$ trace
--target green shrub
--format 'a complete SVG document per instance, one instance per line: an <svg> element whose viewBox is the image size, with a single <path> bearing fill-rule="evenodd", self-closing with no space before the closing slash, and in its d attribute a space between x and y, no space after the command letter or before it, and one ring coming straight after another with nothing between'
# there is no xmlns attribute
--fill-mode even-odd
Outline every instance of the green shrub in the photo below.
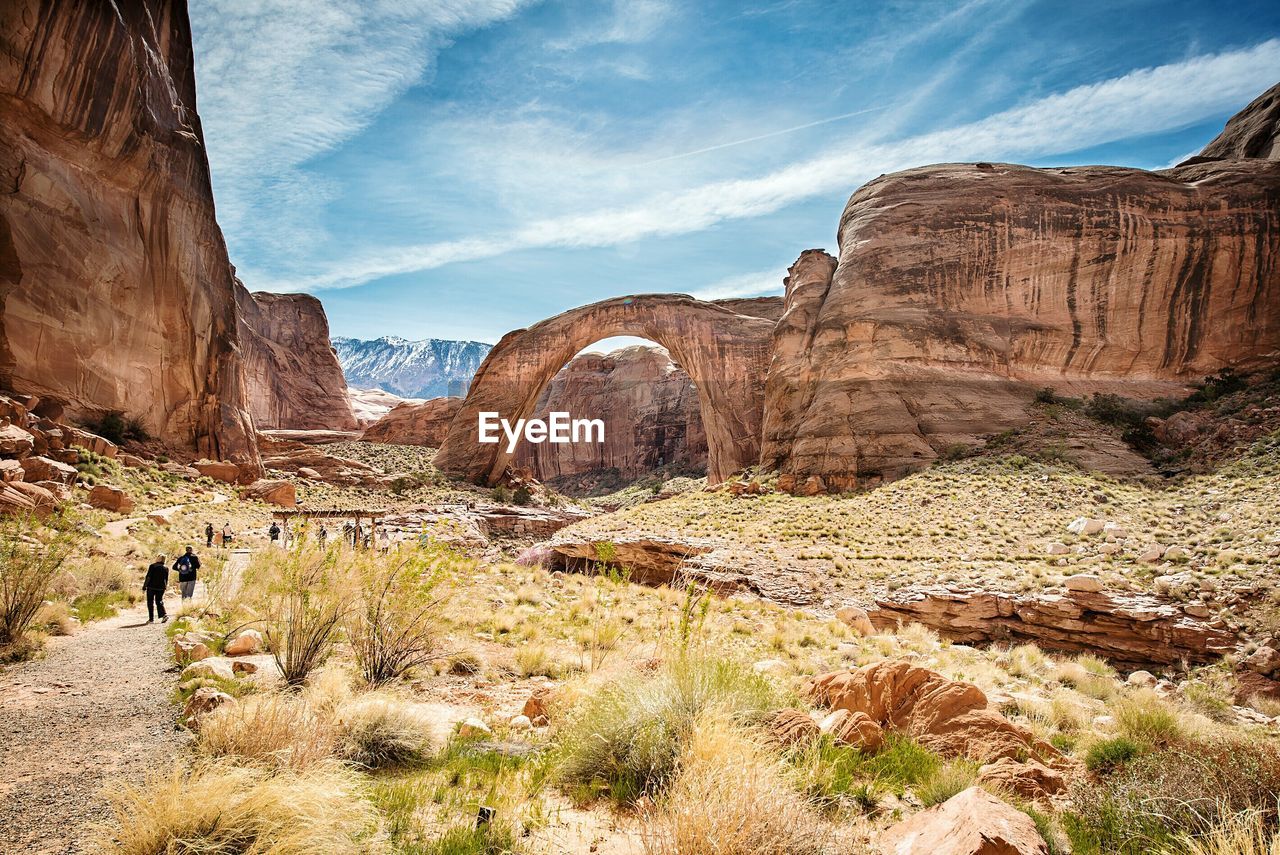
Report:
<svg viewBox="0 0 1280 855"><path fill-rule="evenodd" d="M1116 706L1115 715L1121 735L1144 745L1156 748L1165 747L1182 740L1185 735L1176 710L1152 691L1144 690L1122 701Z"/></svg>
<svg viewBox="0 0 1280 855"><path fill-rule="evenodd" d="M1085 759L1086 768L1091 772L1099 774L1108 774L1128 762L1142 753L1142 748L1135 741L1123 736L1099 741L1088 749Z"/></svg>
<svg viewBox="0 0 1280 855"><path fill-rule="evenodd" d="M74 546L74 539L69 531L43 527L34 519L14 517L0 519L0 647L19 642L50 593L54 583Z"/></svg>
<svg viewBox="0 0 1280 855"><path fill-rule="evenodd" d="M118 445L131 441L144 442L151 438L140 420L133 417L128 417L118 411L104 413L96 422L90 422L86 424L88 430Z"/></svg>
<svg viewBox="0 0 1280 855"><path fill-rule="evenodd" d="M780 697L771 682L734 662L690 656L674 659L653 675L633 675L604 686L591 697L558 735L557 780L585 800L604 794L620 804L630 803L640 796L658 793L671 780L680 754L700 714L714 707L740 723L755 723L780 705Z"/></svg>

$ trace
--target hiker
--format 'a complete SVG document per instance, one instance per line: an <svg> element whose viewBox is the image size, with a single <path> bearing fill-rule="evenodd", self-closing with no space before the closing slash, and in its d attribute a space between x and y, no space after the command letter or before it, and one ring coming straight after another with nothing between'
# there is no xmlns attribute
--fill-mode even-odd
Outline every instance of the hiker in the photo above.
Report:
<svg viewBox="0 0 1280 855"><path fill-rule="evenodd" d="M206 539L206 548L212 549L213 543L215 532L212 524L207 522L204 532Z"/></svg>
<svg viewBox="0 0 1280 855"><path fill-rule="evenodd" d="M327 528L322 524L318 532L318 538L319 544L322 549L325 548L327 542L328 536Z"/></svg>
<svg viewBox="0 0 1280 855"><path fill-rule="evenodd" d="M274 545L278 543L281 532L279 525L273 521L268 531L271 543Z"/></svg>
<svg viewBox="0 0 1280 855"><path fill-rule="evenodd" d="M161 554L147 569L143 584L143 588L145 592L148 612L148 624L153 623L157 612L162 623L167 623L167 618L163 598L168 582L168 569L165 555Z"/></svg>
<svg viewBox="0 0 1280 855"><path fill-rule="evenodd" d="M222 541L224 546L228 545L233 541L234 537L229 521L226 521L222 529Z"/></svg>
<svg viewBox="0 0 1280 855"><path fill-rule="evenodd" d="M193 547L187 546L184 554L175 561L173 568L177 575L182 601L192 599L197 579L197 572L200 567L200 561L193 551Z"/></svg>

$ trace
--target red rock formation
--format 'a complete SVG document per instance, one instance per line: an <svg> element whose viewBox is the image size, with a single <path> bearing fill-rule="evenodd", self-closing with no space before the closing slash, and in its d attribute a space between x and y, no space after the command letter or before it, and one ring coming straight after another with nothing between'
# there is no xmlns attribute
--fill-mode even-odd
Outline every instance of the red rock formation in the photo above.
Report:
<svg viewBox="0 0 1280 855"><path fill-rule="evenodd" d="M249 410L259 429L328 430L349 431L357 427L342 370L330 342L327 318L319 299L305 294L249 293L237 280L235 284Z"/></svg>
<svg viewBox="0 0 1280 855"><path fill-rule="evenodd" d="M232 268L217 224L195 96L190 26L181 0L141 0L129 3L65 3L13 0L0 5L0 164L0 385L64 404L69 416L86 419L114 409L140 419L152 434L211 458L233 460L254 471L260 468L237 352L238 336Z"/></svg>
<svg viewBox="0 0 1280 855"><path fill-rule="evenodd" d="M1228 122L1223 132L1206 146L1199 156L1187 162L1194 163L1204 159L1224 159L1263 158L1280 161L1280 83L1261 95Z"/></svg>
<svg viewBox="0 0 1280 855"><path fill-rule="evenodd" d="M478 443L478 413L493 411L512 422L530 417L545 386L574 355L591 343L614 336L632 335L649 339L667 348L675 362L685 369L698 389L708 446L708 478L715 484L758 458L764 374L773 322L683 295L642 295L608 300L574 309L526 329L508 333L485 359L437 457L436 464L446 473L490 484L500 479L511 461L504 444Z"/></svg>
<svg viewBox="0 0 1280 855"><path fill-rule="evenodd" d="M701 419L697 388L661 347L633 346L608 354L588 353L577 356L557 374L540 397L533 417L545 420L550 412L568 412L574 417L602 418L606 424L604 443L557 444L520 442L513 460L514 466L530 469L539 480L557 486L572 484L577 476L614 471L622 482L630 482L663 465L680 464L693 470L706 470L707 442Z"/></svg>
<svg viewBox="0 0 1280 855"><path fill-rule="evenodd" d="M947 447L1021 424L1035 388L1051 386L1072 392L1103 390L1138 397L1177 392L1188 382L1229 365L1246 368L1272 362L1280 351L1280 162L1238 160L1196 164L1160 173L1110 167L1040 169L1004 164L947 164L910 170L874 180L853 194L841 220L839 263L820 251L803 253L788 279L786 311L776 330L766 398L761 464L800 479L818 478L826 489L856 486L871 476L895 476L928 463Z"/></svg>
<svg viewBox="0 0 1280 855"><path fill-rule="evenodd" d="M461 407L463 399L456 397L439 397L420 402L416 401L405 401L397 405L374 424L365 429L361 437L362 441L378 443L423 446L439 449L453 419Z"/></svg>

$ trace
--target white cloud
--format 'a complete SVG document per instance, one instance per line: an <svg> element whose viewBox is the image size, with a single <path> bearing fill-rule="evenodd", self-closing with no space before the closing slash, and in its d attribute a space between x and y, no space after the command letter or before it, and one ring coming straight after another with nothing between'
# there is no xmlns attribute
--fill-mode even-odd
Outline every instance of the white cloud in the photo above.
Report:
<svg viewBox="0 0 1280 855"><path fill-rule="evenodd" d="M710 182L687 189L654 193L636 205L599 209L538 220L508 232L395 248L383 248L339 262L312 277L272 283L270 287L313 290L356 286L384 276L437 268L453 263L483 259L522 249L613 246L648 238L696 232L725 220L768 214L803 199L854 187L878 174L929 163L950 161L1027 159L1074 151L1103 143L1183 127L1241 105L1274 82L1274 69L1280 66L1280 40L1272 39L1251 48L1198 57L1075 88L963 125L893 141L864 142L831 151L758 177Z"/></svg>
<svg viewBox="0 0 1280 855"><path fill-rule="evenodd" d="M662 0L614 0L611 14L603 26L579 31L564 38L548 42L547 47L557 51L574 51L588 46L605 45L638 44L653 36L672 13L670 6Z"/></svg>
<svg viewBox="0 0 1280 855"><path fill-rule="evenodd" d="M702 288L692 291L690 295L702 300L713 300L755 297L769 295L781 295L784 289L782 282L786 272L770 269L729 277L710 284Z"/></svg>
<svg viewBox="0 0 1280 855"><path fill-rule="evenodd" d="M358 134L403 91L427 75L437 53L451 36L492 23L516 12L525 0L374 0L336 3L331 0L203 0L191 6L200 110L213 173L220 222L229 234L262 235L275 232L279 247L299 250L298 242L323 241L312 214L331 194L331 189L298 167Z"/></svg>

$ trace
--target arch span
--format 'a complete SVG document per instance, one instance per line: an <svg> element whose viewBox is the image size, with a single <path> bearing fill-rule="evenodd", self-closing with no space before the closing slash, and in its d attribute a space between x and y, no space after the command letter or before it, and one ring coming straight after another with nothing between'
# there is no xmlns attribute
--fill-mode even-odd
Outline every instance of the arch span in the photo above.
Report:
<svg viewBox="0 0 1280 855"><path fill-rule="evenodd" d="M763 390L774 320L736 312L727 306L672 293L615 298L580 307L504 336L482 363L437 455L436 465L448 474L486 484L497 483L512 459L504 444L478 443L478 414L493 411L512 422L532 416L539 395L557 372L583 348L603 338L634 335L660 343L689 375L698 390L701 413L708 438L708 479L713 484L758 461L763 404ZM608 426L608 413L572 413L573 418L603 418Z"/></svg>

